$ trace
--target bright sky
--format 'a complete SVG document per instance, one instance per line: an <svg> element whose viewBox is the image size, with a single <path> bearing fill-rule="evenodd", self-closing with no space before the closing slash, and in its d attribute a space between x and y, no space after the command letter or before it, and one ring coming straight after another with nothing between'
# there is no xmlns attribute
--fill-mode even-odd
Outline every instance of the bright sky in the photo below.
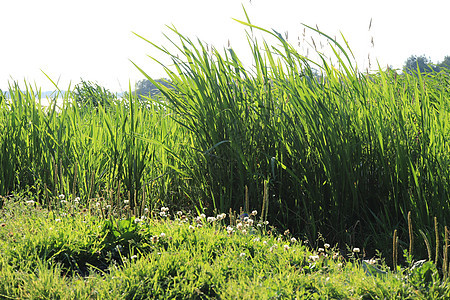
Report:
<svg viewBox="0 0 450 300"><path fill-rule="evenodd" d="M94 81L114 92L126 91L130 81L133 87L136 81L144 78L129 60L136 63L154 78L165 77L162 69L146 55L152 55L168 64L167 59L156 51L146 42L131 33L137 33L159 45L169 45L162 35L170 32L164 25L173 25L183 34L193 39L198 38L220 49L227 47L229 39L232 47L243 60L249 58L244 26L237 23L232 18L244 20L243 3L253 24L269 29L273 28L282 33L288 31L288 40L296 46L300 35L300 49L306 55L306 43L303 39L303 23L313 26L318 25L320 30L332 36L343 33L357 59L359 70L369 68L367 56L371 57L372 69L376 67L376 58L383 66L390 65L399 69L410 55L426 55L435 63L443 60L444 56L450 55L450 40L447 35L450 28L449 7L448 0L430 0L426 1L406 0L373 1L359 0L325 0L319 1L301 0L132 0L0 0L0 89L7 90L8 81L15 80L22 84L24 80L43 89L42 91L54 90L54 85L44 76L43 71L63 89L78 83L81 79ZM311 43L311 36L317 40L317 35L307 29L305 38ZM372 18L372 24L369 32L369 23ZM373 37L374 47L370 44Z"/></svg>

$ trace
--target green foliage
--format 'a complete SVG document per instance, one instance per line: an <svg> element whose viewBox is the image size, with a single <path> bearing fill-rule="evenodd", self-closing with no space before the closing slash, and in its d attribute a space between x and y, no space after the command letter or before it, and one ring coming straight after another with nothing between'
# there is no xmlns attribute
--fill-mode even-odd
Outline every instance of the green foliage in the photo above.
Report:
<svg viewBox="0 0 450 300"><path fill-rule="evenodd" d="M134 223L135 217L123 219L116 221L112 219L106 220L105 219L103 231L105 235L105 240L108 242L120 243L122 245L127 245L132 239L135 243L139 241L138 229L137 222Z"/></svg>
<svg viewBox="0 0 450 300"><path fill-rule="evenodd" d="M105 88L95 83L89 81L87 82L81 79L81 83L77 84L72 92L72 97L79 106L79 107L83 107L90 106L97 107L100 105L105 106L109 106L116 98L114 94Z"/></svg>
<svg viewBox="0 0 450 300"><path fill-rule="evenodd" d="M447 282L439 279L436 268L432 263L426 262L411 269L403 269L397 274L388 271L382 276L374 276L365 272L358 259L345 260L335 248L312 249L301 241L291 240L289 235L278 235L274 229L269 232L257 233L255 223L240 221L229 224L229 218L211 221L207 218L183 213L170 213L160 218L132 220L116 217L106 222L98 212L94 214L85 208L68 205L56 210L48 211L35 204L26 203L24 198L7 199L7 204L0 212L0 297L7 299L247 299L303 298L374 299L412 298L448 299L450 290ZM129 238L129 251L123 246L103 251L104 235L111 233L110 242L119 246L125 233L139 234L148 244L135 242ZM387 271L387 266L370 263ZM83 264L88 272L78 272Z"/></svg>
<svg viewBox="0 0 450 300"><path fill-rule="evenodd" d="M413 265L408 276L408 279L416 288L425 290L423 292L427 292L431 286L438 284L440 280L439 277L438 271L434 263L430 261L421 261Z"/></svg>

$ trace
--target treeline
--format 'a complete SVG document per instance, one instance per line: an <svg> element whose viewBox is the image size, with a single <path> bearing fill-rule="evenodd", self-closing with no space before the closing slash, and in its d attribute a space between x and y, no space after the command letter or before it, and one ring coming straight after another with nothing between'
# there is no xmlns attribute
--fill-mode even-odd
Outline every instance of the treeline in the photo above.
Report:
<svg viewBox="0 0 450 300"><path fill-rule="evenodd" d="M410 74L417 72L419 70L422 74L428 73L444 71L449 72L450 70L450 56L445 56L443 61L436 64L432 63L431 60L424 55L419 56L411 55L405 62L403 66L403 72Z"/></svg>

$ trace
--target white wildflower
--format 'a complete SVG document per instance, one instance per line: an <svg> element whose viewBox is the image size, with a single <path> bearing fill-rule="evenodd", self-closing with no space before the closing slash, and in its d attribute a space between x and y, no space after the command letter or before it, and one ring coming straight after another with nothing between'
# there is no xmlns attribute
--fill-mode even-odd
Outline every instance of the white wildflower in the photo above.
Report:
<svg viewBox="0 0 450 300"><path fill-rule="evenodd" d="M251 213L251 215L256 216L257 215L257 211L255 210L254 209Z"/></svg>
<svg viewBox="0 0 450 300"><path fill-rule="evenodd" d="M320 257L317 255L311 255L313 256L309 256L309 259L313 261L317 261Z"/></svg>
<svg viewBox="0 0 450 300"><path fill-rule="evenodd" d="M226 218L226 214L224 213L217 215L216 219L219 221L225 219Z"/></svg>
<svg viewBox="0 0 450 300"><path fill-rule="evenodd" d="M365 260L364 261L364 262L370 265L376 265L377 261L378 260L371 258L373 259Z"/></svg>

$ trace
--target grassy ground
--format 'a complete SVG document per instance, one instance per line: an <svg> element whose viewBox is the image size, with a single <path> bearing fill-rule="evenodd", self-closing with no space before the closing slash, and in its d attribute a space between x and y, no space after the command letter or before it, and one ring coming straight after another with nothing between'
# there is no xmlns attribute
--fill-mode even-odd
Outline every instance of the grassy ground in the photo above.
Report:
<svg viewBox="0 0 450 300"><path fill-rule="evenodd" d="M434 264L430 262L412 263L391 273L381 257L369 259L357 248L341 252L319 239L320 248L311 249L307 241L297 240L287 232L282 233L261 221L256 210L244 219L224 214L211 217L184 212L176 212L164 207L156 211L145 211L143 216L127 218L125 210L120 214L99 202L93 203L91 207L82 207L73 199L66 199L60 196L60 208L49 212L30 200L16 199L5 199L0 215L0 299L250 299L420 299L447 299L450 295L448 281L441 280Z"/></svg>

